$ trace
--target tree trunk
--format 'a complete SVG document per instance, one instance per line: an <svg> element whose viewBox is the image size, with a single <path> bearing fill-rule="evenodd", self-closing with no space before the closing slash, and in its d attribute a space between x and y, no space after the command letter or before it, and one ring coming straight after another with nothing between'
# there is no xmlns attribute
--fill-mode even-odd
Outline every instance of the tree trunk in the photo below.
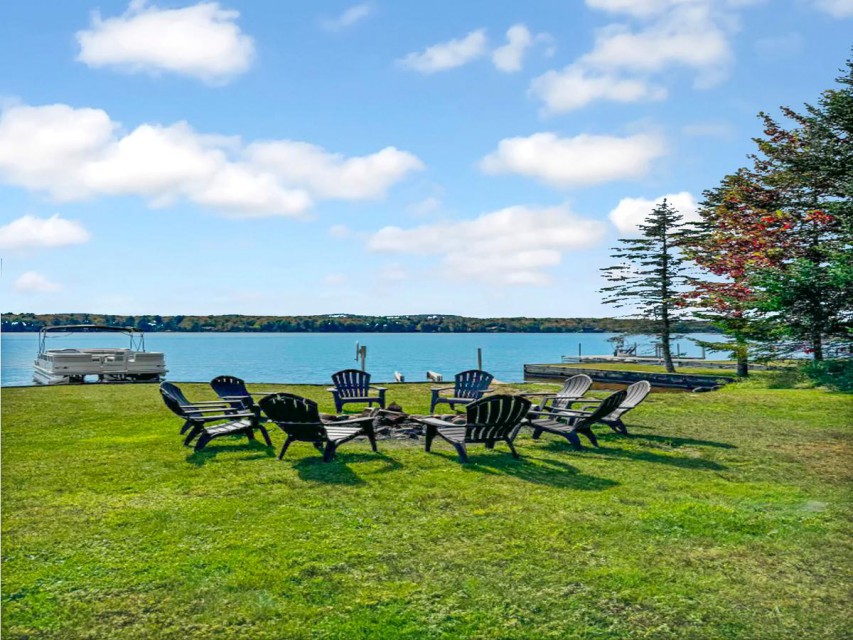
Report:
<svg viewBox="0 0 853 640"><path fill-rule="evenodd" d="M671 354L671 344L670 346L671 336L670 321L667 304L663 303L661 310L661 330L660 335L662 347L664 364L667 373L675 373L676 371Z"/></svg>
<svg viewBox="0 0 853 640"><path fill-rule="evenodd" d="M813 335L812 339L813 359L816 361L821 361L824 359L822 345L822 337L819 333Z"/></svg>
<svg viewBox="0 0 853 640"><path fill-rule="evenodd" d="M749 376L748 349L747 344L742 341L738 341L735 351L737 366L737 377L745 378Z"/></svg>

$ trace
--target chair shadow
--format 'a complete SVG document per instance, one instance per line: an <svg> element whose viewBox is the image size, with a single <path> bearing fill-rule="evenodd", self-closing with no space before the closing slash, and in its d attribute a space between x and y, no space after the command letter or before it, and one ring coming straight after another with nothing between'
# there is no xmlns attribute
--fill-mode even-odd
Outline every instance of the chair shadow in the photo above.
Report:
<svg viewBox="0 0 853 640"><path fill-rule="evenodd" d="M365 480L353 471L348 465L353 463L366 462L383 462L383 467L377 470L369 471L364 475L370 475L386 473L402 468L402 464L395 459L381 452L359 453L352 453L339 451L333 460L327 463L322 458L314 449L315 455L308 455L295 461L292 465L302 480L328 484L355 486L365 484ZM286 456L282 462L288 462Z"/></svg>
<svg viewBox="0 0 853 640"><path fill-rule="evenodd" d="M250 454L239 458L242 460L251 460L275 457L275 452L274 447L269 447L261 440L254 440L238 442L231 444L225 444L223 439L218 440L214 439L205 448L200 451L194 451L186 456L186 460L196 466L202 466L212 461L221 453L236 452L245 452Z"/></svg>
<svg viewBox="0 0 853 640"><path fill-rule="evenodd" d="M585 449L581 452L575 452L565 440L555 440L548 441L546 448L552 451L562 451L579 453L583 455L593 455L608 458L614 458L642 462L647 462L672 466L685 469L719 471L726 470L725 466L713 461L697 458L663 455L647 451L636 451L617 448L603 447L595 448L584 443Z"/></svg>
<svg viewBox="0 0 853 640"><path fill-rule="evenodd" d="M634 439L640 439L663 444L667 444L673 448L677 448L683 446L703 446L726 449L736 449L737 447L729 443L698 439L659 435L648 434L634 431L633 429L644 429L647 427L639 426L633 426L631 432L626 436L623 434L617 434L609 429L605 431L601 429L596 429L596 435L599 440L616 441L623 438Z"/></svg>
<svg viewBox="0 0 853 640"><path fill-rule="evenodd" d="M456 453L434 449L429 453L460 465L464 469L490 475L502 475L514 477L528 482L568 489L598 491L616 486L621 483L608 479L583 474L576 467L561 461L530 455L526 452L520 451L521 459L514 459L509 452L501 449L499 443L493 451L479 451L468 449L469 463L461 463Z"/></svg>

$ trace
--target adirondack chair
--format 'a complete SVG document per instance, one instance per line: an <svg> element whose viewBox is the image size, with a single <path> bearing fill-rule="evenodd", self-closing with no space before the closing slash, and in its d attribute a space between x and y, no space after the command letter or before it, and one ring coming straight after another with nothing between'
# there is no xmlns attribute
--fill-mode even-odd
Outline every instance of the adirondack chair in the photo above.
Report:
<svg viewBox="0 0 853 640"><path fill-rule="evenodd" d="M371 416L331 422L324 422L320 416L317 404L310 400L293 394L283 393L275 393L261 398L259 404L263 412L288 435L277 459L282 459L292 442L299 441L312 443L323 455L324 462L329 462L334 456L338 446L361 435L367 436L374 452L377 451L376 437Z"/></svg>
<svg viewBox="0 0 853 640"><path fill-rule="evenodd" d="M473 369L456 374L454 387L431 388L432 395L430 409L431 414L435 412L436 405L440 403L448 403L452 410L456 404L467 405L478 399L482 398L494 378L489 372ZM453 391L452 396L442 396L441 391Z"/></svg>
<svg viewBox="0 0 853 640"><path fill-rule="evenodd" d="M231 402L221 400L190 403L186 398L180 388L170 382L165 382L160 385L160 393L167 407L185 421L180 431L181 434L187 433L184 443L186 447L198 436L194 449L199 452L214 438L230 435L246 435L249 440L254 440L254 429L260 430L268 446L273 446L268 433L259 421L257 412L247 408L236 410Z"/></svg>
<svg viewBox="0 0 853 640"><path fill-rule="evenodd" d="M570 409L573 403L582 399L584 394L588 391L592 384L592 379L588 376L583 374L579 374L566 379L561 389L555 393L545 392L534 392L521 394L525 397L531 398L540 397L542 398L540 405L534 407L534 410L541 411L546 411L562 409Z"/></svg>
<svg viewBox="0 0 853 640"><path fill-rule="evenodd" d="M247 407L255 409L258 407L247 389L243 380L234 376L223 375L225 376L219 376L210 381L210 386L219 398L226 401L231 402L234 409L239 409Z"/></svg>
<svg viewBox="0 0 853 640"><path fill-rule="evenodd" d="M593 424L616 409L625 400L626 390L618 391L604 399L593 412L567 411L568 412L531 411L528 415L528 424L533 430L533 438L538 439L543 431L565 437L577 451L583 448L577 434L580 433L587 437L594 446L598 447L598 441L591 428Z"/></svg>
<svg viewBox="0 0 853 640"><path fill-rule="evenodd" d="M326 388L332 393L337 413L342 413L344 403L367 403L370 408L375 401L381 409L385 407L385 396L386 388L370 385L370 374L360 370L352 369L339 371L332 375L334 387ZM375 390L379 394L371 396L371 390Z"/></svg>
<svg viewBox="0 0 853 640"><path fill-rule="evenodd" d="M429 452L434 439L437 435L450 443L456 450L461 461L466 464L469 460L467 454L467 444L482 443L489 449L493 449L496 441L503 441L507 443L513 456L518 460L519 456L514 447L513 442L531 405L530 401L520 396L502 395L494 395L470 402L466 408L466 424L457 424L434 417L411 418L426 425L425 451Z"/></svg>
<svg viewBox="0 0 853 640"><path fill-rule="evenodd" d="M628 436L627 428L621 419L623 415L637 406L648 396L651 390L651 384L647 381L643 380L629 385L626 389L626 397L615 410L608 414L602 416L596 421L606 424L614 431ZM563 410L559 413L578 414L586 414L593 410L592 409L568 410ZM598 401L594 399L585 399L580 401L580 405L594 406Z"/></svg>

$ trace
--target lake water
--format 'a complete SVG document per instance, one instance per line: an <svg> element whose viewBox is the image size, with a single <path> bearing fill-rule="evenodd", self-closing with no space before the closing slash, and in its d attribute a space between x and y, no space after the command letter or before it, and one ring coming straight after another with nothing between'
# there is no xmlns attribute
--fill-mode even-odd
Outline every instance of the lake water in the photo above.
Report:
<svg viewBox="0 0 853 640"><path fill-rule="evenodd" d="M613 348L607 339L617 334L601 333L590 334L576 333L550 334L512 333L421 334L417 333L384 334L372 333L150 333L145 336L146 350L165 352L168 379L178 381L206 381L223 374L237 375L249 382L330 383L331 374L340 369L355 368L355 342L367 346L367 368L376 383L393 381L395 371L403 372L408 382L425 381L427 370L439 372L447 379L457 372L477 367L477 348L483 349L483 367L502 381L522 381L524 363L556 363L564 355L578 356L579 345L583 355L611 354ZM0 337L2 344L2 386L19 386L32 384L32 364L38 350L38 333L3 333ZM48 348L89 347L129 347L125 336L107 334L73 334L48 339ZM710 337L703 334L691 334L677 341L683 355L697 356L701 351L688 338ZM633 336L627 343L638 342L640 353L652 351L653 336Z"/></svg>

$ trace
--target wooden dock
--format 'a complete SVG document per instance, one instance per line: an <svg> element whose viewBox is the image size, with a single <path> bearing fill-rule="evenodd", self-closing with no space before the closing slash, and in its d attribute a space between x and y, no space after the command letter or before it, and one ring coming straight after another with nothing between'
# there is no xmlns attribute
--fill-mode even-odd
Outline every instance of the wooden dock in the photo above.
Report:
<svg viewBox="0 0 853 640"><path fill-rule="evenodd" d="M726 376L709 375L656 373L637 371L606 370L590 368L568 367L558 364L524 364L524 381L546 381L561 382L572 375L583 374L588 375L594 382L609 384L622 384L627 385L646 379L654 388L679 389L694 391L706 391L713 390L732 382L736 379Z"/></svg>

